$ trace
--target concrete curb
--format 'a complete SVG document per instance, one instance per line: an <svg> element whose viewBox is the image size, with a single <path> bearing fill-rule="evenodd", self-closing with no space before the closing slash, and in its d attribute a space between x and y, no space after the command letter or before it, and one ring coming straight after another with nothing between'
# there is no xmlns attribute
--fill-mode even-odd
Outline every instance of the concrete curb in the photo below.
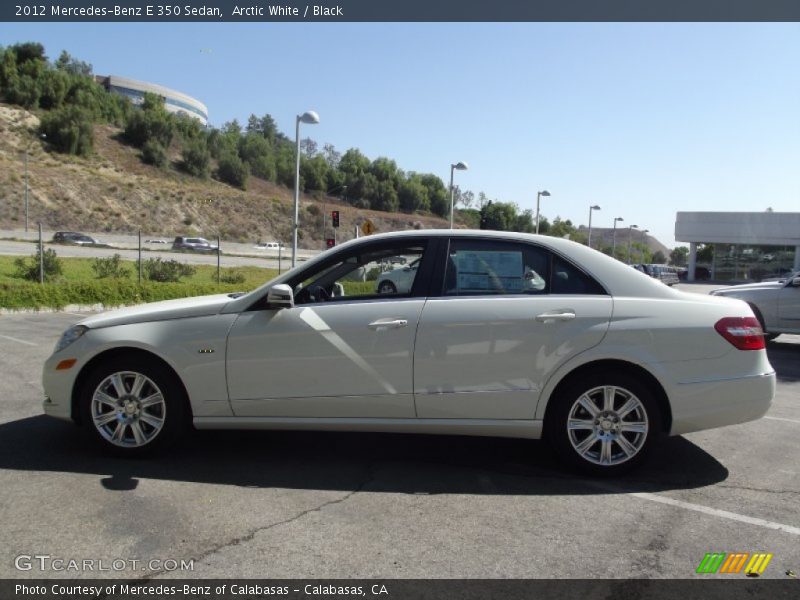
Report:
<svg viewBox="0 0 800 600"><path fill-rule="evenodd" d="M66 313L101 312L118 308L123 308L129 306L137 306L138 304L129 305L107 306L102 304L84 305L73 304L58 308L47 307L35 308L0 308L0 315L32 314L43 313Z"/></svg>

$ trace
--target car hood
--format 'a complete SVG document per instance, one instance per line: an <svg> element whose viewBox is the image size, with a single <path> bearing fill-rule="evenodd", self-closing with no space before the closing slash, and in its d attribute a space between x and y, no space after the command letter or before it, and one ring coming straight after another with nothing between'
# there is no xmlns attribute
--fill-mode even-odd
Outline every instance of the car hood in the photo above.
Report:
<svg viewBox="0 0 800 600"><path fill-rule="evenodd" d="M233 299L227 294L219 294L156 302L114 310L91 316L78 323L91 328L98 328L137 323L211 315L219 313L224 306Z"/></svg>
<svg viewBox="0 0 800 600"><path fill-rule="evenodd" d="M766 290L773 290L783 288L786 282L782 281L765 282L748 284L735 285L717 289L711 292L715 294L724 295L738 292L742 292Z"/></svg>

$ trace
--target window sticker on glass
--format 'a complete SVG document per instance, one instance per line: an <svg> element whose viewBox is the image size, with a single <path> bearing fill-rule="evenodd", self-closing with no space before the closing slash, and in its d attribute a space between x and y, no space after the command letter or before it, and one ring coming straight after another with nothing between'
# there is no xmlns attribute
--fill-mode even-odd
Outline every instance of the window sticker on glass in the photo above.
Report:
<svg viewBox="0 0 800 600"><path fill-rule="evenodd" d="M522 290L523 280L523 262L521 252L485 251L470 251L457 253L455 259L458 276L458 288L459 292L480 291L518 292Z"/></svg>

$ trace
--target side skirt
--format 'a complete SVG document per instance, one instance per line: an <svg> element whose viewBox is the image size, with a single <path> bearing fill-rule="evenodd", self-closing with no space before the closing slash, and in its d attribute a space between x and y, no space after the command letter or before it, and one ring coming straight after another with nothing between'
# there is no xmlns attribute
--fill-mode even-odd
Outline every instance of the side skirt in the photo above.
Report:
<svg viewBox="0 0 800 600"><path fill-rule="evenodd" d="M382 419L336 418L244 417L194 417L193 424L198 429L263 430L305 430L374 432L481 436L537 439L541 438L543 421L537 420L495 420L473 419Z"/></svg>

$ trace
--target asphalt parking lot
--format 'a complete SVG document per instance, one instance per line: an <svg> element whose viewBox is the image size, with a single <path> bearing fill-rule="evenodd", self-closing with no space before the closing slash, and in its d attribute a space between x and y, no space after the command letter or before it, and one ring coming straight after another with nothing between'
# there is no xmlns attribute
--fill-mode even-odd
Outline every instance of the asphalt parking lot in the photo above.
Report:
<svg viewBox="0 0 800 600"><path fill-rule="evenodd" d="M565 473L543 442L505 439L398 435L272 432L197 432L167 458L124 461L97 454L71 425L42 416L40 368L60 333L81 315L56 313L0 315L0 545L0 577L204 577L307 578L360 577L392 578L599 577L744 577L694 574L706 552L767 552L775 555L762 577L787 578L786 571L800 572L800 336L782 336L769 345L768 354L778 374L778 394L767 417L756 422L673 438L660 447L646 467L619 481L593 481ZM20 555L66 560L127 561L122 571L42 571L35 561L27 572L16 569ZM169 570L172 561L192 561L192 571Z"/></svg>

